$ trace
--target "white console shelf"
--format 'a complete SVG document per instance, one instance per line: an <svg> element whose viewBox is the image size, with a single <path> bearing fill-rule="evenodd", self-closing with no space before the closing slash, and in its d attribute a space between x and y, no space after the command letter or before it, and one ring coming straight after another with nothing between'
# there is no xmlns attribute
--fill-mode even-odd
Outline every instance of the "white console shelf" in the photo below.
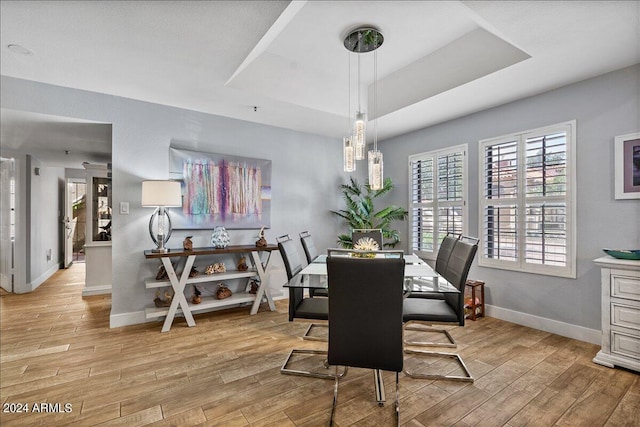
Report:
<svg viewBox="0 0 640 427"><path fill-rule="evenodd" d="M618 366L640 372L640 260L624 260L606 256L594 260L595 264L601 267L602 304L602 347L593 360L593 362L612 368Z"/></svg>
<svg viewBox="0 0 640 427"><path fill-rule="evenodd" d="M271 251L279 249L274 245L262 247L243 245L239 246L230 246L224 249L208 248L195 248L189 251L175 250L166 253L144 252L146 259L159 258L166 270L169 280L145 279L145 286L149 289L172 286L174 294L170 307L146 307L145 314L147 319L156 318L166 316L163 327L162 332L170 330L174 318L177 313L182 313L189 326L196 326L192 315L194 311L235 306L247 303L253 303L249 314L256 314L264 297L268 303L272 312L276 309L267 282L268 273L270 268ZM256 294L252 294L247 291L235 293L230 297L221 300L214 297L203 296L200 304L193 304L187 301L184 293L185 285L244 278L255 278L261 281ZM189 277L189 273L197 256L204 255L218 255L231 253L250 254L253 267L246 271L230 270L223 273L216 273L209 275L203 274L193 277ZM179 278L169 258L174 257L187 257L180 277ZM260 252L268 252L269 256L264 267L260 256Z"/></svg>

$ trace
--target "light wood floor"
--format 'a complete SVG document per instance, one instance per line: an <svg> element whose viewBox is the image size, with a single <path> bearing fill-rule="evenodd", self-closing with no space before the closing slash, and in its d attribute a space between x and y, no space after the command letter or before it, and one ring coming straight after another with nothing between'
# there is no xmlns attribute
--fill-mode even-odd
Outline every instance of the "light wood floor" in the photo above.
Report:
<svg viewBox="0 0 640 427"><path fill-rule="evenodd" d="M82 298L83 265L59 272L30 295L1 294L1 370L0 395L4 410L12 403L28 404L31 411L34 403L72 405L69 413L0 413L2 427L35 425L178 426L256 426L327 425L333 392L333 381L283 375L278 371L291 347L323 348L327 343L301 341L306 322L287 322L286 301L277 302L278 312L269 312L264 304L257 316L248 316L248 308L196 315L197 327L187 328L184 319L177 319L169 333L160 333L161 324L157 322L109 330L110 297L100 296ZM476 379L473 384L412 379L400 374L401 424L408 426L548 426L557 425L590 426L640 426L640 375L620 369L610 369L591 363L597 346L486 317L451 331L459 343L458 349ZM393 426L393 404L380 408L374 401L371 371L352 369L341 383L336 421L339 426ZM393 396L393 374L385 375L388 398ZM427 369L450 370L449 366L434 361Z"/></svg>

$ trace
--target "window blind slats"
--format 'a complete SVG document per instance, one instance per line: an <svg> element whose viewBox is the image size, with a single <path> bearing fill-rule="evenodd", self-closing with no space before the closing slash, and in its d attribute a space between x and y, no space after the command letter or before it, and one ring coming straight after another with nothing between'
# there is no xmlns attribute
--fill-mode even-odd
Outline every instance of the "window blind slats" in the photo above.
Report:
<svg viewBox="0 0 640 427"><path fill-rule="evenodd" d="M430 252L434 250L434 212L433 208L414 208L412 211L412 228L411 232L412 238L412 246L414 250Z"/></svg>
<svg viewBox="0 0 640 427"><path fill-rule="evenodd" d="M517 217L517 205L508 205L500 206L490 205L485 207L484 214L484 222L483 226L484 232L484 243L483 247L484 255L488 258L514 261L518 259L517 240L517 228L518 224Z"/></svg>
<svg viewBox="0 0 640 427"><path fill-rule="evenodd" d="M484 152L484 197L488 199L505 198L513 198L517 196L517 169L518 165L517 158L517 141L509 141L485 146Z"/></svg>
<svg viewBox="0 0 640 427"><path fill-rule="evenodd" d="M533 268L527 269L526 264L544 266L569 267L569 250L571 246L570 225L574 213L569 210L569 161L570 144L576 143L572 132L576 124L562 124L537 131L481 142L482 192L481 207L482 217L481 226L484 239L481 258L492 261L494 265L500 265L498 261L514 261L526 271L542 271Z"/></svg>
<svg viewBox="0 0 640 427"><path fill-rule="evenodd" d="M562 195L566 193L566 133L554 133L556 134L543 135L527 138L525 142L526 147L525 151L526 161L526 191L527 197L537 196L558 195Z"/></svg>
<svg viewBox="0 0 640 427"><path fill-rule="evenodd" d="M465 150L457 148L451 150L426 153L410 157L410 192L412 220L411 231L412 250L421 252L434 253L438 250L440 241L449 232L462 233L464 220L465 168Z"/></svg>
<svg viewBox="0 0 640 427"><path fill-rule="evenodd" d="M567 221L566 208L565 204L535 204L537 205L526 205L526 237L525 258L528 262L553 265L566 265L567 229Z"/></svg>

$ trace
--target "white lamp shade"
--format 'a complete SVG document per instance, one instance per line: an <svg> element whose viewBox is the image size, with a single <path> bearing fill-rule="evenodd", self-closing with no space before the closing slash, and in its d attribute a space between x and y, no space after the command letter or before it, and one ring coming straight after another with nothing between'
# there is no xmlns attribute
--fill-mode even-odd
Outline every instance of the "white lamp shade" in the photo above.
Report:
<svg viewBox="0 0 640 427"><path fill-rule="evenodd" d="M155 207L159 206L170 207L182 207L181 186L179 181L161 181L142 181L142 188L141 205L144 207Z"/></svg>

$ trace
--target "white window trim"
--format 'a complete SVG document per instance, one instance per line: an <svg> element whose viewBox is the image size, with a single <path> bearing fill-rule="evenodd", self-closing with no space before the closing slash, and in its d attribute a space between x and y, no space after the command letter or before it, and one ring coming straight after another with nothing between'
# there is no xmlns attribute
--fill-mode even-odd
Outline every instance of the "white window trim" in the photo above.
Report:
<svg viewBox="0 0 640 427"><path fill-rule="evenodd" d="M438 249L436 244L434 244L434 250L430 252L414 250L412 246L413 211L412 192L412 161L416 159L422 159L425 157L432 157L434 160L434 174L437 171L435 159L440 155L463 151L462 163L463 167L462 178L463 185L462 196L462 210L463 214L462 233L467 236L468 232L469 215L468 204L468 143L455 146L411 155L408 158L408 183L409 227L408 232L410 249L417 255L424 259L435 260L436 258ZM437 175L434 175L434 221L438 219L436 213L439 204L436 197L437 191ZM442 236L438 236L438 228L436 224L434 228L434 241L440 241ZM444 201L441 206L451 206L453 202Z"/></svg>
<svg viewBox="0 0 640 427"><path fill-rule="evenodd" d="M522 206L526 205L524 170L526 166L526 161L521 161L524 157L526 135L532 133L550 133L563 131L567 132L566 197L567 221L567 265L563 267L557 266L526 263L523 254L525 245L518 245L518 261L500 260L487 258L484 254L484 247L478 249L478 266L561 277L572 278L577 278L577 236L576 232L577 224L577 195L576 155L577 125L576 119L556 124L479 141L478 162L478 187L478 231L482 239L484 235L484 209L488 202L484 197L484 166L483 146L518 139L518 198L507 200L508 204L515 204ZM518 220L518 236L523 236L525 232L525 221ZM525 209L519 209L519 218L523 218L525 214ZM501 204L494 199L491 204Z"/></svg>

